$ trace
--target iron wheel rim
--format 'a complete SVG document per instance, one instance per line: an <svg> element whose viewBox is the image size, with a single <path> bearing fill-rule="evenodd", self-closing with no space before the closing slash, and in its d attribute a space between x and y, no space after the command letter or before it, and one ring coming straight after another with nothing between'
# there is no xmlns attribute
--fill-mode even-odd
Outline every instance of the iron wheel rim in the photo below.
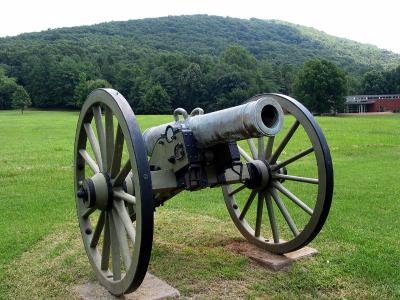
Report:
<svg viewBox="0 0 400 300"><path fill-rule="evenodd" d="M235 196L231 194L233 190L229 184L222 187L225 202L230 215L237 228L248 241L265 250L279 254L291 252L303 247L312 241L321 230L327 218L331 206L333 190L333 172L332 161L328 145L321 129L310 112L300 103L296 100L288 96L277 94L261 94L251 98L247 101L254 101L262 97L268 97L273 99L279 103L283 109L291 113L304 129L312 145L316 157L318 172L318 194L313 212L308 223L298 235L291 240L279 242L274 242L273 238L266 238L261 235L257 237L253 228L244 218L240 220L241 211L238 207ZM265 191L271 196L268 196L274 200L270 191Z"/></svg>
<svg viewBox="0 0 400 300"><path fill-rule="evenodd" d="M130 170L133 174L136 200L135 241L133 245L133 253L131 257L131 262L125 273L121 275L121 280L110 279L110 270L101 270L101 256L96 246L91 248L90 243L94 234L90 219L82 216L82 199L76 196L76 208L83 241L87 255L99 281L104 286L113 294L118 295L133 291L139 287L146 274L151 254L153 234L153 200L151 178L144 144L141 133L134 114L128 103L122 95L113 89L97 89L89 95L82 108L79 118L77 127L74 153L75 183L75 195L81 187L81 183L85 178L85 168L88 164L82 156L79 151L86 148L88 137L84 127L84 123L96 122L93 111L93 107L102 106L110 111L117 120L118 126L122 132L129 157ZM106 215L114 215L114 222L116 208L112 207ZM113 185L113 190L119 188L119 185ZM103 228L103 236L107 230ZM117 201L113 195L113 202ZM105 220L104 227L108 226ZM87 234L91 230L93 234ZM112 240L112 233L109 233ZM111 272L113 276L115 272Z"/></svg>

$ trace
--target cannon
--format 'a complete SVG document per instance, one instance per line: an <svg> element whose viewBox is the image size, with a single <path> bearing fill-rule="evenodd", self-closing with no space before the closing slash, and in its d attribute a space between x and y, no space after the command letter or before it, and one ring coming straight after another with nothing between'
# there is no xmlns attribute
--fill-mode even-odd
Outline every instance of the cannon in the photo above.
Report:
<svg viewBox="0 0 400 300"><path fill-rule="evenodd" d="M238 106L205 114L201 108L194 109L190 114L181 108L175 110L171 122L147 129L142 134L131 107L120 93L112 89L97 89L90 94L84 103L79 116L76 133L74 155L74 171L77 215L84 246L91 265L100 283L113 294L119 295L133 291L139 287L145 277L150 259L153 239L154 215L155 209L182 191L196 191L208 188L220 188L229 214L240 233L250 242L263 249L278 254L294 251L308 244L320 231L327 217L331 204L333 189L333 169L329 149L321 129L310 112L299 102L290 97L278 94L265 94L257 95Z"/></svg>

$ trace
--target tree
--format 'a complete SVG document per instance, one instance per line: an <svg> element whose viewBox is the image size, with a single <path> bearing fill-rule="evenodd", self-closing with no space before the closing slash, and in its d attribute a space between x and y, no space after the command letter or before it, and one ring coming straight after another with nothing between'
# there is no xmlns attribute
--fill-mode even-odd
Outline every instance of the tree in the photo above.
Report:
<svg viewBox="0 0 400 300"><path fill-rule="evenodd" d="M74 90L74 95L73 99L74 101L74 105L76 108L80 108L88 95L87 82L87 78L86 73L80 73L79 76L79 80Z"/></svg>
<svg viewBox="0 0 400 300"><path fill-rule="evenodd" d="M200 105L204 94L203 77L202 73L201 68L197 63L192 63L182 72L180 81L181 96L184 101L186 105L186 109L190 110Z"/></svg>
<svg viewBox="0 0 400 300"><path fill-rule="evenodd" d="M0 109L21 108L22 113L26 107L31 105L31 101L29 96L24 87L20 85L18 85L15 78L11 78L6 76L5 70L0 66Z"/></svg>
<svg viewBox="0 0 400 300"><path fill-rule="evenodd" d="M21 109L21 113L23 114L24 109L25 109L31 105L31 100L29 96L24 87L18 85L16 89L12 95L12 107L15 108Z"/></svg>
<svg viewBox="0 0 400 300"><path fill-rule="evenodd" d="M328 61L318 59L307 61L299 71L294 81L293 91L296 97L301 101L313 112L317 113L332 112L336 112L343 109L345 99L344 97L347 93L347 88L346 77L343 71L334 64Z"/></svg>
<svg viewBox="0 0 400 300"><path fill-rule="evenodd" d="M364 74L361 85L362 85L362 93L365 94L384 94L388 92L387 89L387 82L385 79L384 73L380 71L377 71L373 70L375 71L370 71Z"/></svg>
<svg viewBox="0 0 400 300"><path fill-rule="evenodd" d="M111 88L111 84L107 81L103 79L94 79L96 80L91 80L87 81L87 83L88 93L89 93L96 89L101 88Z"/></svg>
<svg viewBox="0 0 400 300"><path fill-rule="evenodd" d="M389 71L385 74L385 78L387 83L387 92L392 94L396 94L400 93L400 66L398 66L398 67L394 69Z"/></svg>
<svg viewBox="0 0 400 300"><path fill-rule="evenodd" d="M10 109L12 106L12 96L13 94L16 90L18 86L15 79L0 74L0 109Z"/></svg>
<svg viewBox="0 0 400 300"><path fill-rule="evenodd" d="M84 102L87 96L94 90L98 88L111 88L111 84L105 80L103 79L89 80L88 81L85 73L80 73L79 75L79 79L78 83L75 87L74 92L74 105L76 108L80 108Z"/></svg>
<svg viewBox="0 0 400 300"><path fill-rule="evenodd" d="M286 95L288 95L291 93L291 89L293 84L294 76L294 71L292 65L286 64L282 64L284 65L280 65L276 66L275 70L276 74L276 78L275 79L279 87L278 89L280 93L282 93Z"/></svg>
<svg viewBox="0 0 400 300"><path fill-rule="evenodd" d="M262 91L260 92L270 92L271 90L275 91L279 91L278 79L276 73L274 66L270 64L270 62L266 60L260 60L262 61L258 61L258 72L263 82L262 85ZM293 82L290 82L290 86L291 84Z"/></svg>
<svg viewBox="0 0 400 300"><path fill-rule="evenodd" d="M400 93L400 66L391 70L385 70L387 71L379 70L374 70L366 72L362 78L361 85L361 92L364 94L395 94Z"/></svg>
<svg viewBox="0 0 400 300"><path fill-rule="evenodd" d="M144 97L144 109L147 114L161 114L172 113L172 109L170 97L163 87L159 84L156 84L149 89L146 93Z"/></svg>
<svg viewBox="0 0 400 300"><path fill-rule="evenodd" d="M50 67L50 77L44 83L49 87L46 93L48 96L48 102L43 105L49 107L65 107L70 105L74 103L74 93L75 87L79 80L79 67L80 69L79 63L69 56L65 56L61 61L51 66Z"/></svg>
<svg viewBox="0 0 400 300"><path fill-rule="evenodd" d="M222 59L226 64L235 65L239 66L240 68L247 69L255 69L257 65L257 61L253 55L247 50L244 48L240 46L234 46L227 48L222 54Z"/></svg>

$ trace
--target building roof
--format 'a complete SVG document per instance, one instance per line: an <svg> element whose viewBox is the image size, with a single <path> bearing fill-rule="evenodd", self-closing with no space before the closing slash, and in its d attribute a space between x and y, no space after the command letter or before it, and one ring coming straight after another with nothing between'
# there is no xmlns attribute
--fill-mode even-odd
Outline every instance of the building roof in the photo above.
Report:
<svg viewBox="0 0 400 300"><path fill-rule="evenodd" d="M378 100L391 100L400 101L400 94L383 94L379 95L350 95L345 97L346 101L346 104L359 104L363 103L364 104L373 103L377 101Z"/></svg>

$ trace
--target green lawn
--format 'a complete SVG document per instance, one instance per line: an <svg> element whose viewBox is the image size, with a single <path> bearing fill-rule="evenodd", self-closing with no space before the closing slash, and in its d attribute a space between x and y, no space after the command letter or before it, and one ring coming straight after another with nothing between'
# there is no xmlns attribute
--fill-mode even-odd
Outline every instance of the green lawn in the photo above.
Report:
<svg viewBox="0 0 400 300"><path fill-rule="evenodd" d="M310 245L320 251L316 257L298 262L284 272L272 272L262 268L240 255L227 250L226 245L233 240L242 239L227 214L220 189L180 194L157 210L154 244L150 270L180 290L183 296L196 296L202 298L316 298L400 298L400 114L395 115L351 117L323 117L318 119L330 146L335 172L335 191L330 215L321 233ZM2 111L0 115L0 298L66 298L77 297L73 285L95 279L85 255L76 221L72 172L74 135L78 113L29 111L22 115L16 111ZM138 116L141 129L172 120L171 116Z"/></svg>

